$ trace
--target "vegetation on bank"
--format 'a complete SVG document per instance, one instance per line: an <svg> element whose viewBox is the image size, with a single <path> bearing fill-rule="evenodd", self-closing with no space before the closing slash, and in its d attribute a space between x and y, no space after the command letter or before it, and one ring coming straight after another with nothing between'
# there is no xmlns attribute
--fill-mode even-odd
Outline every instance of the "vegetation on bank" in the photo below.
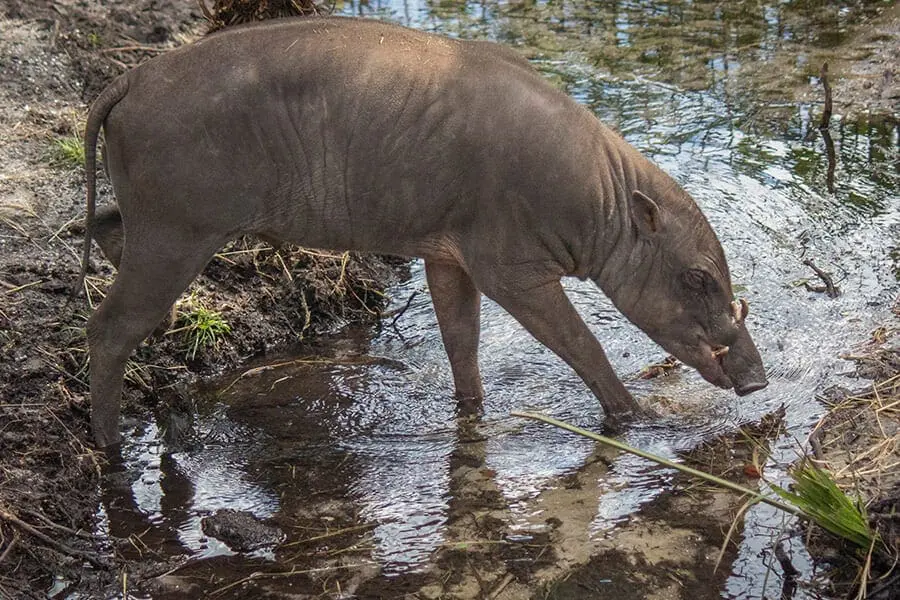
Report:
<svg viewBox="0 0 900 600"><path fill-rule="evenodd" d="M214 31L225 27L253 21L291 16L302 16L326 13L330 10L325 9L311 0L213 0L212 5L208 5L207 0L199 0L199 4L205 17L210 25L210 31Z"/></svg>
<svg viewBox="0 0 900 600"><path fill-rule="evenodd" d="M826 560L834 569L826 575L832 593L845 597L884 599L900 597L900 572L896 569L900 556L900 342L900 319L891 323L873 332L872 339L844 358L855 361L858 375L872 379L872 383L860 389L829 388L819 398L828 405L828 410L809 436L809 455L804 459L826 470L834 482L863 507L867 520L878 539L863 551L850 551L811 528L808 546L813 556ZM900 302L894 306L894 314L900 318Z"/></svg>

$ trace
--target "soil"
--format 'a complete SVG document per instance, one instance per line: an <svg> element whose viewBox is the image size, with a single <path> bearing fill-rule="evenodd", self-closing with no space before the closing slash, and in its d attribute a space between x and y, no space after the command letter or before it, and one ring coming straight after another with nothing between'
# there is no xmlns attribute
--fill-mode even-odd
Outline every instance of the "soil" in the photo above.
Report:
<svg viewBox="0 0 900 600"><path fill-rule="evenodd" d="M276 527L310 534L278 548L278 563L269 563L239 555L186 564L155 552L171 540L112 536L104 543L93 537L99 507L115 485L115 471L90 443L84 329L87 316L115 275L113 269L96 252L88 280L88 299L70 300L69 290L76 281L84 206L82 170L59 156L55 141L78 135L88 104L116 74L154 55L202 35L207 26L196 3L177 0L26 1L4 0L0 2L0 371L0 598L109 597L127 585L157 598L198 597L212 593L218 598L272 597L447 598L582 598L616 594L620 598L714 598L727 574L711 569L740 501L732 495L709 490L699 493L686 482L647 505L613 541L589 536L590 509L609 458L599 449L595 460L537 500L545 507L544 519L512 534L505 522L507 506L484 469L484 442L460 443L452 462L453 497L446 544L438 553L434 570L392 581L365 560L370 528L338 491L331 499L286 500ZM376 322L385 301L382 289L395 278L398 264L383 258L313 253L294 248L275 250L253 240L240 240L217 256L197 281L180 309L181 319L199 304L221 313L232 329L218 344L188 359L188 343L180 333L162 332L140 348L129 367L124 411L139 420L185 402L179 390L191 382L354 321ZM896 44L899 27L894 20L886 32L896 42L877 44L871 62L864 56L832 81L837 90L845 79L867 91L875 85L887 102L897 98L897 76L879 78ZM737 478L748 479L747 452L714 452L715 461ZM324 456L320 465L310 465L308 476L325 478L338 467ZM101 203L111 203L111 188L100 175ZM725 548L725 565L735 554L735 545ZM708 463L709 454L694 455L697 463ZM733 448L739 441L730 438L722 443Z"/></svg>
<svg viewBox="0 0 900 600"><path fill-rule="evenodd" d="M207 535L212 536L224 542L233 550L237 552L250 552L267 547L273 547L285 539L284 533L276 528L263 524L250 511L238 511L230 509L223 509L202 520L202 530Z"/></svg>

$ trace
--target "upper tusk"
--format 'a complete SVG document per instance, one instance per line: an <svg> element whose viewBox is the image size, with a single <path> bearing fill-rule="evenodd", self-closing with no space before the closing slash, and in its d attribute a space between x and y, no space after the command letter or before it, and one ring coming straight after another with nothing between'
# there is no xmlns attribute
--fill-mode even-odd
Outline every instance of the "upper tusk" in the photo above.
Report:
<svg viewBox="0 0 900 600"><path fill-rule="evenodd" d="M734 301L730 304L732 313L733 324L737 325L743 323L749 311L749 305L745 299L742 298L738 301Z"/></svg>
<svg viewBox="0 0 900 600"><path fill-rule="evenodd" d="M730 348L727 346L721 346L712 350L712 354L715 359L717 359L725 355L729 352Z"/></svg>

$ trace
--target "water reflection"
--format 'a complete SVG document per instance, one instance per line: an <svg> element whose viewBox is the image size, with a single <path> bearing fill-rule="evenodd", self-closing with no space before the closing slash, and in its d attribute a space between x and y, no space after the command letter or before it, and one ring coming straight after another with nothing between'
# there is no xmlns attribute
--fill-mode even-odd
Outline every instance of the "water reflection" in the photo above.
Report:
<svg viewBox="0 0 900 600"><path fill-rule="evenodd" d="M670 173L695 197L723 241L737 291L752 302L749 324L770 372L770 388L741 400L709 386L690 370L657 381L629 380L632 392L678 399L680 412L653 428L632 430L629 442L667 456L785 404L789 434L774 443L771 474L794 458L795 444L821 412L811 393L839 379L848 366L835 358L883 316L897 292L900 275L899 123L888 119L834 120L831 127L835 157L833 191L829 189L828 142L815 130L822 110L816 103L794 101L791 87L805 82L853 24L870 15L875 3L741 2L370 2L339 5L345 13L373 16L462 37L496 39L519 47L549 79L587 106ZM484 301L481 352L487 399L479 411L456 406L451 397L451 377L427 294L421 294L396 324L379 332L351 331L329 345L309 352L318 359L237 383L198 423L202 444L167 455L153 429L131 442L129 467L143 473L141 480L124 484L128 514L144 515L160 539L174 541L170 553L210 551L198 532L198 517L219 507L246 508L261 516L292 516L329 497L348 503L374 528L372 556L386 572L398 576L419 570L446 544L464 539L473 496L486 503L501 535L509 537L534 519L540 499L566 475L590 466L597 449L587 440L508 418L511 409L538 409L590 429L603 428L598 404L575 375L494 304ZM586 521L591 535L603 536L666 488L670 474L631 457L618 457L596 474ZM567 281L567 293L601 341L618 372L627 378L662 354L591 285ZM749 510L732 576L723 592L731 597L761 597L767 574L759 559L776 534L768 507ZM844 294L833 301L805 290L806 257L836 274ZM425 282L419 263L410 280L390 291L398 307ZM119 498L106 502L110 532L127 520ZM790 539L798 568L806 561L799 541Z"/></svg>

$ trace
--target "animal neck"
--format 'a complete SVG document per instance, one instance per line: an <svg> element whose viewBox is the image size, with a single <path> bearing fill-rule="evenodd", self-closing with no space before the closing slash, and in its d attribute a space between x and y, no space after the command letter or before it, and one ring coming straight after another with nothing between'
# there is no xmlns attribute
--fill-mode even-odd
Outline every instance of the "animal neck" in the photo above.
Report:
<svg viewBox="0 0 900 600"><path fill-rule="evenodd" d="M618 306L624 301L622 290L634 288L628 283L641 272L639 268L645 253L644 243L635 232L631 215L631 197L635 189L647 189L647 171L656 168L614 133L606 130L599 140L598 162L603 166L599 171L599 200L596 204L597 222L593 250L591 277L610 299Z"/></svg>

